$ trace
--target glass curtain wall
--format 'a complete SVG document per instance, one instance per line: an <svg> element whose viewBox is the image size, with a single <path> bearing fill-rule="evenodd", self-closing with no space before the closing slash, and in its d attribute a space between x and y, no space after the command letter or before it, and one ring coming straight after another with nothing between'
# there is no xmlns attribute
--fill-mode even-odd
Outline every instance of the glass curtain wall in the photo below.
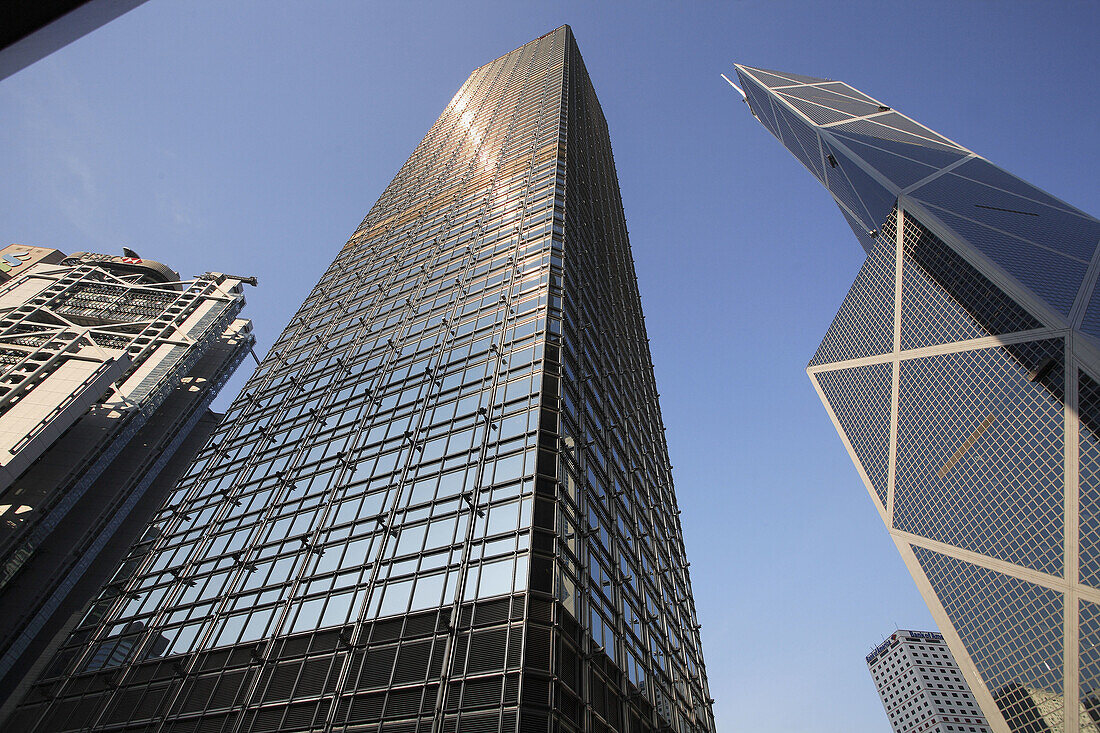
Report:
<svg viewBox="0 0 1100 733"><path fill-rule="evenodd" d="M167 504L17 714L22 730L355 731L713 730L665 445L607 130L570 29L564 26L476 70L443 112L291 320Z"/></svg>

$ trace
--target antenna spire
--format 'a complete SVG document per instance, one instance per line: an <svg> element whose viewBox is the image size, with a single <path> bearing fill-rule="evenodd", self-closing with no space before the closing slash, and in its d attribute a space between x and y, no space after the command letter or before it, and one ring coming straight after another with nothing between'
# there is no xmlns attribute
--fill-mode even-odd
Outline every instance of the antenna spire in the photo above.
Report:
<svg viewBox="0 0 1100 733"><path fill-rule="evenodd" d="M743 100L747 101L746 95L742 89L733 82L724 74L721 74L722 78L742 96Z"/></svg>

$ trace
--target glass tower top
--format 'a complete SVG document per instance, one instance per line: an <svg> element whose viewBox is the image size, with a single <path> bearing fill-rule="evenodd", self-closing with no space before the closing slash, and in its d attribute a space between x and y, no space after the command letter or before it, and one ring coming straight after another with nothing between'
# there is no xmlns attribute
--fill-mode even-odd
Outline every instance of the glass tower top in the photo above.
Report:
<svg viewBox="0 0 1100 733"><path fill-rule="evenodd" d="M1097 731L1100 718L1100 405L1100 305L1095 300L1100 222L844 83L740 66L736 68L750 111L828 188L868 255L808 370L883 520L995 731Z"/></svg>
<svg viewBox="0 0 1100 733"><path fill-rule="evenodd" d="M713 731L713 719L666 446L606 123L569 27L564 26L474 71L383 193L271 349L166 506L18 711L16 724L25 730L296 731Z"/></svg>

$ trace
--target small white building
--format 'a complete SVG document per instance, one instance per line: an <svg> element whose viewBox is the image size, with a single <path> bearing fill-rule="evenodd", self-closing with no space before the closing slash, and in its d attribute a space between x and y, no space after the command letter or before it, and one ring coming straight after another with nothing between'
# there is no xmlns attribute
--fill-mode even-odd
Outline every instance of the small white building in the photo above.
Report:
<svg viewBox="0 0 1100 733"><path fill-rule="evenodd" d="M897 630L874 649L865 659L895 733L992 733L992 729L965 681L942 635L936 632L904 630Z"/></svg>

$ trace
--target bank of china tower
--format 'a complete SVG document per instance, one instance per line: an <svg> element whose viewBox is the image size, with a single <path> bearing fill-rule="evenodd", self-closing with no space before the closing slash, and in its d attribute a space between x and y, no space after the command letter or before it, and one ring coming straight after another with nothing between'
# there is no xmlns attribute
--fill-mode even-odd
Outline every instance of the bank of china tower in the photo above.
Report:
<svg viewBox="0 0 1100 733"><path fill-rule="evenodd" d="M808 370L876 506L995 731L1096 731L1100 714L1100 297L1096 293L1100 222L842 82L738 66L738 75L750 110L829 190L868 255Z"/></svg>
<svg viewBox="0 0 1100 733"><path fill-rule="evenodd" d="M16 729L38 731L270 732L713 731L713 722L676 502L607 126L571 31L564 26L474 71L404 165L283 332L150 530L150 541L135 552L17 712Z"/></svg>

